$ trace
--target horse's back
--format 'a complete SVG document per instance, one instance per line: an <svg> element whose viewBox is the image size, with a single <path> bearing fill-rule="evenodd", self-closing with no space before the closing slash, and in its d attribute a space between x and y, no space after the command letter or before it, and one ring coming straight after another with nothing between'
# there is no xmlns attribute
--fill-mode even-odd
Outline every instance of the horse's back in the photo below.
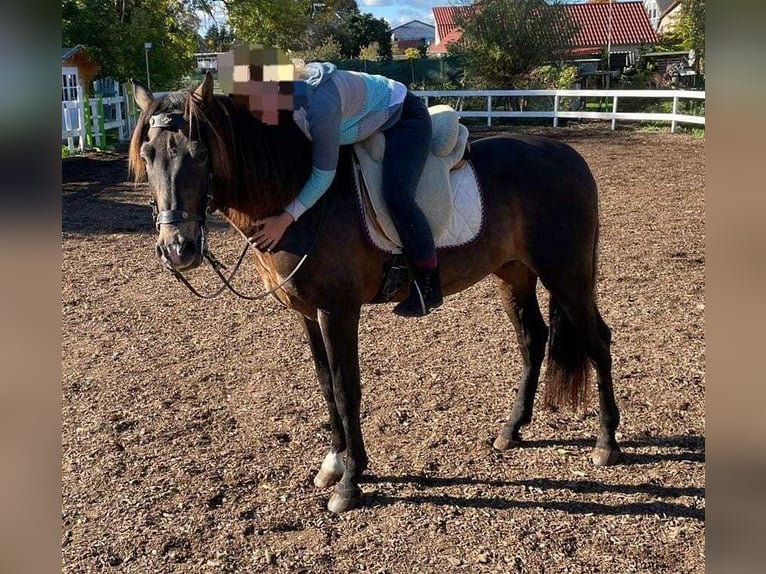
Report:
<svg viewBox="0 0 766 574"><path fill-rule="evenodd" d="M596 184L590 169L583 157L568 144L554 139L537 136L515 134L489 137L475 141L471 147L471 159L478 175L488 205L498 202L504 203L515 199L544 211L557 211L563 204L576 211L596 212L598 200Z"/></svg>
<svg viewBox="0 0 766 574"><path fill-rule="evenodd" d="M517 257L539 273L545 268L591 267L598 226L598 200L595 180L584 158L568 144L549 138L527 135L516 134L489 137L475 141L471 148L471 158L483 190L489 229L512 230Z"/></svg>
<svg viewBox="0 0 766 574"><path fill-rule="evenodd" d="M534 183L536 187L551 185L557 187L563 184L590 189L595 192L595 182L589 167L583 157L569 145L561 141L540 136L517 134L506 134L479 139L471 144L471 153L473 161L480 173L489 174L520 184L525 182Z"/></svg>

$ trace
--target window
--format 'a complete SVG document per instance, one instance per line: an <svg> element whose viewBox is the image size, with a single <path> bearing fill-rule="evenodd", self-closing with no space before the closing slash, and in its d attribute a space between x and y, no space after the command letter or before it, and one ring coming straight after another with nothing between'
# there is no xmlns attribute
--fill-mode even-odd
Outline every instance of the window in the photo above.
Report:
<svg viewBox="0 0 766 574"><path fill-rule="evenodd" d="M62 67L62 101L75 101L78 99L77 88L79 81L78 71L76 67Z"/></svg>

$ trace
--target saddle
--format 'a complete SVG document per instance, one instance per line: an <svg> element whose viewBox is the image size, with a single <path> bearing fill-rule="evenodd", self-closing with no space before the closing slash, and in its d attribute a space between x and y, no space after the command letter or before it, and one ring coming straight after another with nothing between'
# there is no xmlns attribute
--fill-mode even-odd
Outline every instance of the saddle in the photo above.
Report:
<svg viewBox="0 0 766 574"><path fill-rule="evenodd" d="M430 108L433 135L428 158L414 198L428 220L437 248L443 248L463 246L475 240L483 227L483 206L478 182L470 162L465 160L468 138L468 129L460 123L457 113L450 106L438 105ZM364 185L357 185L359 203L366 226L368 238L374 246L388 253L401 253L402 245L382 195L382 163L385 151L385 136L380 132L353 146Z"/></svg>

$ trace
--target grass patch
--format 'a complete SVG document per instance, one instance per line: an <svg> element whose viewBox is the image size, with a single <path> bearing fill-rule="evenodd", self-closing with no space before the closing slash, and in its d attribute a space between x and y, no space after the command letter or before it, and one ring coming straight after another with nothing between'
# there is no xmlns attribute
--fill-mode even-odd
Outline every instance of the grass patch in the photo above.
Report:
<svg viewBox="0 0 766 574"><path fill-rule="evenodd" d="M679 124L676 129L676 133L680 133L687 134L697 139L705 139L705 127L702 127L694 125L683 125Z"/></svg>

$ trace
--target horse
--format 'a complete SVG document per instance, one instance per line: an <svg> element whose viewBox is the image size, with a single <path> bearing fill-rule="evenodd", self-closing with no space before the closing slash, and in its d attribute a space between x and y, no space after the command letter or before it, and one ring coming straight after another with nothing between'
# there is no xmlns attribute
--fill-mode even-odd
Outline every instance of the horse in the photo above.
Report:
<svg viewBox="0 0 766 574"><path fill-rule="evenodd" d="M513 409L493 444L500 451L522 444L521 427L529 424L547 345L548 353L544 396L546 407L570 403L575 410L585 402L591 365L596 368L599 403L599 430L591 459L596 466L617 464L621 452L614 436L620 417L614 396L611 368L611 332L599 313L595 293L599 223L597 186L586 161L564 142L536 136L507 134L479 139L471 144L470 159L484 195L485 225L477 240L465 246L438 252L445 296L459 292L493 274L501 302L516 332L523 368ZM279 213L298 193L311 172L311 143L292 120L270 126L227 96L214 94L210 74L196 89L169 93L156 99L140 82L134 82L134 98L142 111L129 144L129 166L136 181L149 181L157 211L156 255L176 273L191 270L203 261L205 210L217 210L246 237L254 233L256 219ZM356 201L351 148L343 147L334 183L318 202L290 227L272 251L255 250L255 265L264 284L280 302L297 313L312 352L317 378L329 415L332 441L313 483L320 488L333 487L326 508L337 514L363 504L359 483L369 463L360 426L361 399L358 327L362 305L375 302L385 269L393 256L373 247L365 236ZM536 293L538 279L549 292L548 327L542 315ZM405 298L406 286L394 294L393 302Z"/></svg>

